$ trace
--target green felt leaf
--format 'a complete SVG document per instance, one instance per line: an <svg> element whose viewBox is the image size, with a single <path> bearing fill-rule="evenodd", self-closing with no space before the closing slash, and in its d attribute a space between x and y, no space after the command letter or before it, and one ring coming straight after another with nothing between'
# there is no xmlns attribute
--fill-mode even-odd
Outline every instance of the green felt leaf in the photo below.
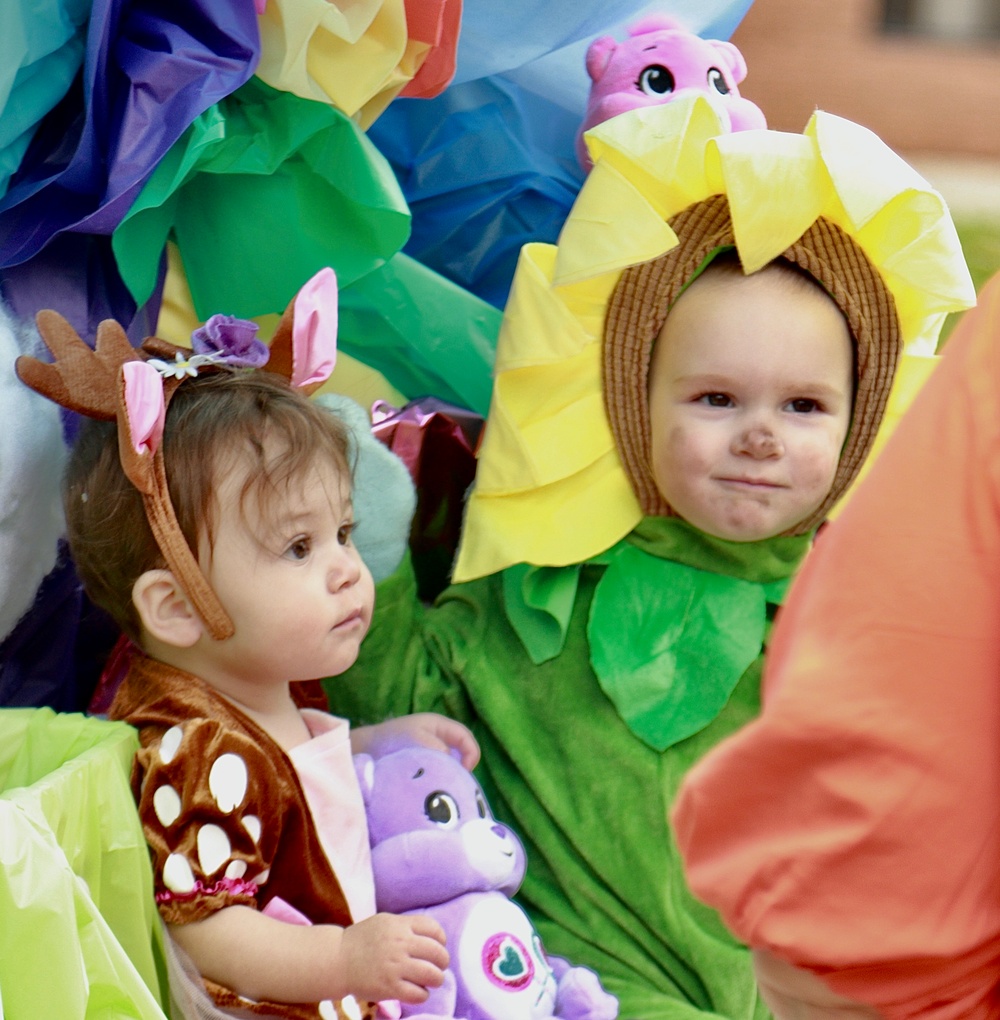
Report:
<svg viewBox="0 0 1000 1020"><path fill-rule="evenodd" d="M504 571L503 579L505 602L508 618L532 660L537 665L553 658L562 650L578 587L580 564L567 567L534 567L520 563Z"/></svg>
<svg viewBox="0 0 1000 1020"><path fill-rule="evenodd" d="M601 686L635 734L659 751L699 731L719 714L743 673L761 652L766 624L766 596L759 584L652 557L629 545L620 546L594 596L588 629L592 664Z"/></svg>

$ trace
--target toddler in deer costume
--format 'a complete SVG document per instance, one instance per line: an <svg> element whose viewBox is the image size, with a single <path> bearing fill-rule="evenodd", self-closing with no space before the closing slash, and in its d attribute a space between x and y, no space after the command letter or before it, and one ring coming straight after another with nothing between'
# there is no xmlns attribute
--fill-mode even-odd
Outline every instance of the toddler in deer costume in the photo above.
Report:
<svg viewBox="0 0 1000 1020"><path fill-rule="evenodd" d="M254 338L255 324L218 315L194 334L194 353L151 338L134 350L116 322L103 322L93 352L55 312L40 312L37 323L56 363L20 358L17 372L32 388L89 417L71 457L65 488L68 534L77 569L92 599L110 612L138 648L109 713L138 727L141 741L132 780L152 858L157 901L175 946L172 991L183 1015L352 1019L375 1017L378 1000L422 1001L441 980L449 959L440 925L426 917L376 914L367 827L351 754L402 732L432 746L457 748L470 766L479 752L466 727L434 714L398 719L382 729L353 730L329 713L314 679L344 671L354 660L371 618L374 583L352 540L351 474L345 427L304 395L333 369L336 299L334 274L326 269L305 286L285 313L270 349Z"/></svg>

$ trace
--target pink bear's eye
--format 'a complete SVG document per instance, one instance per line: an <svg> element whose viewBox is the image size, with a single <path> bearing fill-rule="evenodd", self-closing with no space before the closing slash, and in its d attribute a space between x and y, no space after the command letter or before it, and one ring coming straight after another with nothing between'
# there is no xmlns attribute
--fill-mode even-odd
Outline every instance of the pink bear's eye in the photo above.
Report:
<svg viewBox="0 0 1000 1020"><path fill-rule="evenodd" d="M648 96L655 97L661 96L673 91L675 87L675 80L671 71L662 65L654 64L646 67L641 71L636 82L636 87Z"/></svg>
<svg viewBox="0 0 1000 1020"><path fill-rule="evenodd" d="M721 70L715 67L711 67L707 74L707 78L708 84L721 94L726 95L730 93L730 88Z"/></svg>

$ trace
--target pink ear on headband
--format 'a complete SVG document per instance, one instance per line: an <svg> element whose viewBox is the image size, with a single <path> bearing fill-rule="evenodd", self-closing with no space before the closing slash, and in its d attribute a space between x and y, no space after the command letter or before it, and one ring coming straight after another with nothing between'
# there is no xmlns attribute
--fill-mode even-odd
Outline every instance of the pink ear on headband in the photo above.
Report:
<svg viewBox="0 0 1000 1020"><path fill-rule="evenodd" d="M155 454L162 439L165 419L165 407L163 377L152 365L140 360L126 361L121 368L124 378L124 397L129 429L133 446L137 454Z"/></svg>
<svg viewBox="0 0 1000 1020"><path fill-rule="evenodd" d="M292 333L293 370L290 381L292 386L300 389L317 386L328 379L336 363L336 348L338 321L338 290L336 276L332 268L327 267L315 274L300 290L294 300L294 317Z"/></svg>

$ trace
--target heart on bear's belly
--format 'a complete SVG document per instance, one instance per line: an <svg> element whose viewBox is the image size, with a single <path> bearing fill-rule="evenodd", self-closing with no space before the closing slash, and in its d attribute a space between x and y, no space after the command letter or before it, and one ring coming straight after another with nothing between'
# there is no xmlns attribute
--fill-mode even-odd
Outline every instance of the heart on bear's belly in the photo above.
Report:
<svg viewBox="0 0 1000 1020"><path fill-rule="evenodd" d="M534 975L534 965L529 952L519 939L509 933L496 933L487 940L483 947L482 954L483 970L492 983L507 990L518 991L528 986Z"/></svg>

